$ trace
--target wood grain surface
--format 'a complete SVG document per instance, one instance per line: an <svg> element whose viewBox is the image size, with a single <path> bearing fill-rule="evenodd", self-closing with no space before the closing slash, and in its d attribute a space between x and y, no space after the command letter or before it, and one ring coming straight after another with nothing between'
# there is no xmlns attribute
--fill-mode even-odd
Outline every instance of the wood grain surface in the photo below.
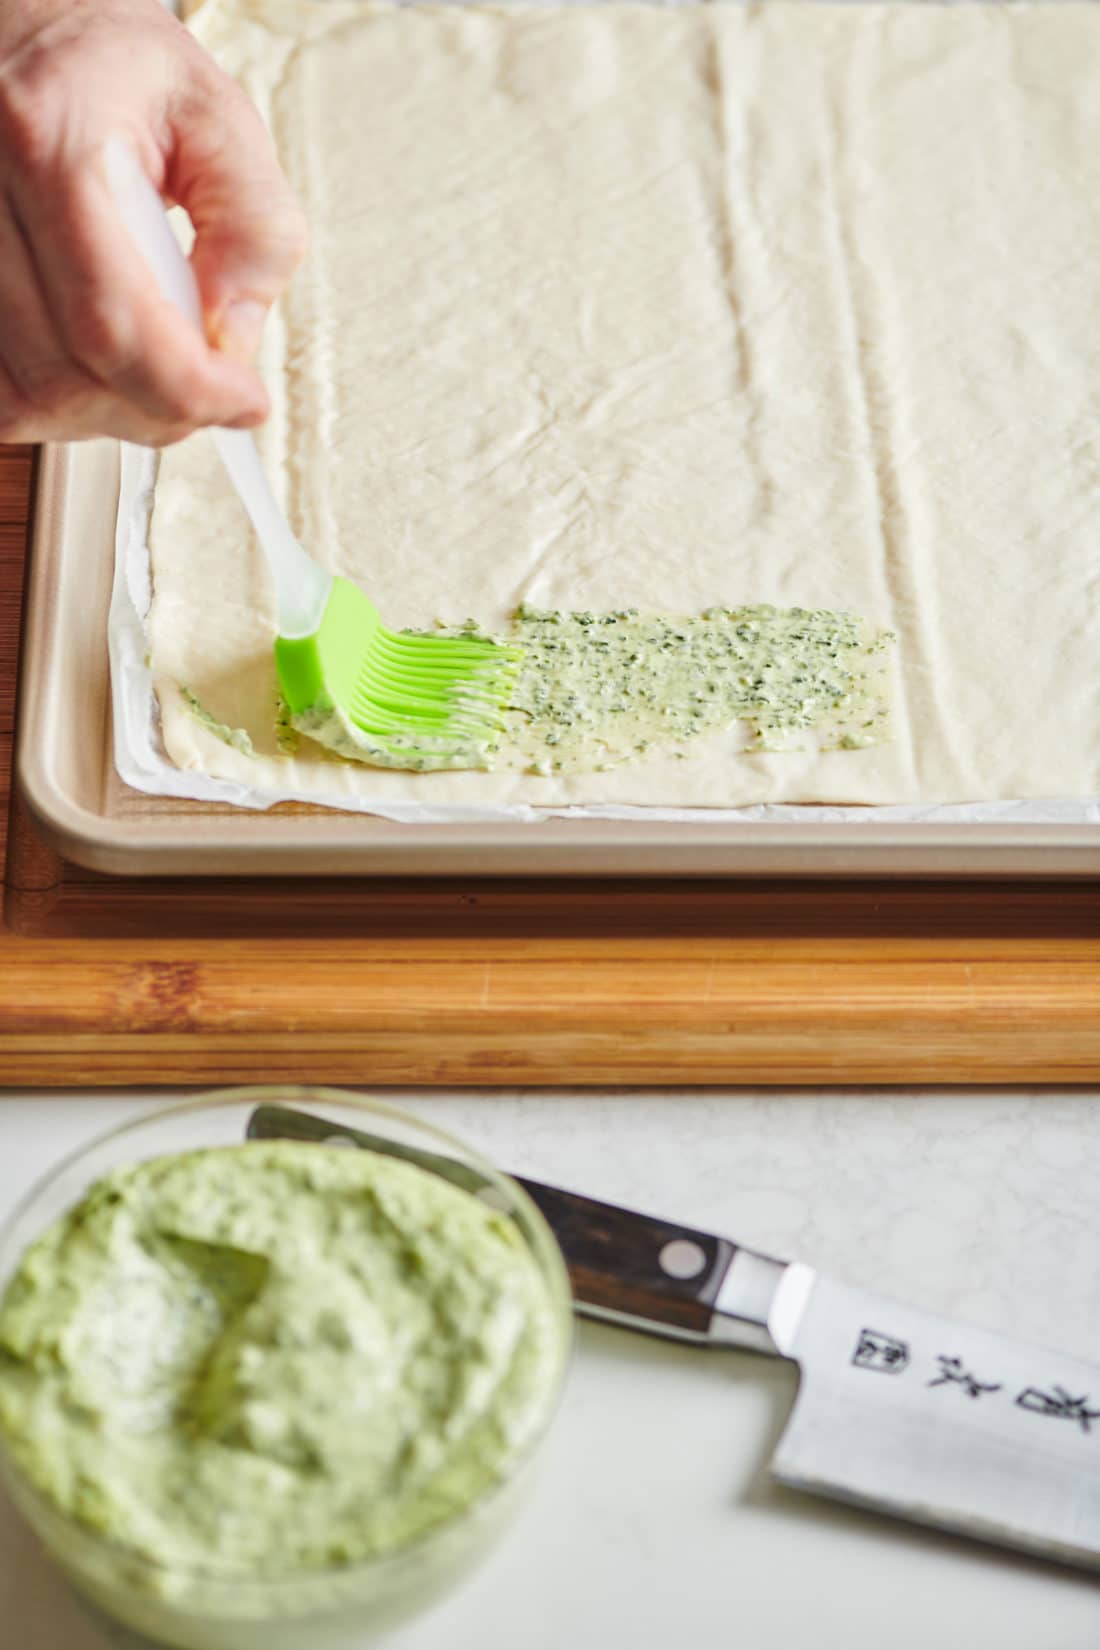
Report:
<svg viewBox="0 0 1100 1650"><path fill-rule="evenodd" d="M64 864L39 842L10 790L18 626L31 467L27 449L0 448L0 854L4 855L5 906L0 941L0 1081L9 1086L292 1080L390 1084L569 1085L1092 1082L1100 1079L1100 884L749 882L552 883L483 881L141 882L106 878Z"/></svg>

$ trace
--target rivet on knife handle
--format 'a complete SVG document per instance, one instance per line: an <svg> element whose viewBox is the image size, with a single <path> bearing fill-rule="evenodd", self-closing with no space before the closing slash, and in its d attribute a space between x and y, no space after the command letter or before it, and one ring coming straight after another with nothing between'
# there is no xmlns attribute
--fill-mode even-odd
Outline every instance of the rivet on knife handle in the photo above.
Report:
<svg viewBox="0 0 1100 1650"><path fill-rule="evenodd" d="M691 1340L707 1340L717 1298L737 1250L731 1241L535 1182L520 1181L553 1230L564 1255L578 1302L587 1314Z"/></svg>

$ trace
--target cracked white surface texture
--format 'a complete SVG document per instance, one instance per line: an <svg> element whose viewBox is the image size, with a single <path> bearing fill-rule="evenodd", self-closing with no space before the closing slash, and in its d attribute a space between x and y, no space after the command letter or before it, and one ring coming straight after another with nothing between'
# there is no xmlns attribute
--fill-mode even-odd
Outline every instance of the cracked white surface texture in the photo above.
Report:
<svg viewBox="0 0 1100 1650"><path fill-rule="evenodd" d="M948 1650L1094 1650L1100 1639L1100 1590L1096 1580L826 1503L772 1486L765 1470L795 1392L792 1371L766 1358L690 1350L587 1325L534 1498L497 1556L447 1604L386 1642L396 1650L580 1650L750 1647L754 1650ZM1094 1092L1008 1091L391 1092L390 1099L461 1135L505 1166L806 1260L840 1278L1100 1363L1100 1098ZM56 1157L155 1099L152 1095L0 1099L0 1218ZM106 1641L85 1624L4 1503L0 1505L0 1620L19 1623L18 1650L106 1650Z"/></svg>

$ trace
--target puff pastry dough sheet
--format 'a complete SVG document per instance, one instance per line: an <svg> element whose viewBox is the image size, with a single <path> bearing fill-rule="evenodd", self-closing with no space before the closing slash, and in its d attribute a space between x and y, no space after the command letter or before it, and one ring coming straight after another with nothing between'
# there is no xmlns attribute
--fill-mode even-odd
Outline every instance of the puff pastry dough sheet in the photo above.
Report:
<svg viewBox="0 0 1100 1650"><path fill-rule="evenodd" d="M191 26L261 105L313 224L312 253L270 326L262 362L276 408L260 442L298 535L323 561L364 585L395 626L466 618L501 627L517 604L680 612L757 602L855 609L898 633L895 742L863 751L744 754L734 734L699 743L691 757L550 779L512 773L386 774L340 761L303 741L294 759L280 754L272 728L274 611L263 565L205 436L163 457L150 529L155 591L149 630L167 748L174 762L263 789L390 801L728 807L761 802L917 803L1092 795L1100 791L1100 124L1094 5L763 4L695 6L424 7L295 0L205 0ZM189 713L175 685L184 683L219 721L251 732L255 757L228 747Z"/></svg>

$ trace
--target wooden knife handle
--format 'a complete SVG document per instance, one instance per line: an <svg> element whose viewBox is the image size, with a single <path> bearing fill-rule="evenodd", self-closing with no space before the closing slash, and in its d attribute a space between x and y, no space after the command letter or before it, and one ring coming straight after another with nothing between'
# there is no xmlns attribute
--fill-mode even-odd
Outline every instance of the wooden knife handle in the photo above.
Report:
<svg viewBox="0 0 1100 1650"><path fill-rule="evenodd" d="M554 1232L566 1261L579 1310L593 1317L628 1317L635 1327L690 1340L706 1338L718 1293L737 1249L729 1240L516 1176Z"/></svg>

